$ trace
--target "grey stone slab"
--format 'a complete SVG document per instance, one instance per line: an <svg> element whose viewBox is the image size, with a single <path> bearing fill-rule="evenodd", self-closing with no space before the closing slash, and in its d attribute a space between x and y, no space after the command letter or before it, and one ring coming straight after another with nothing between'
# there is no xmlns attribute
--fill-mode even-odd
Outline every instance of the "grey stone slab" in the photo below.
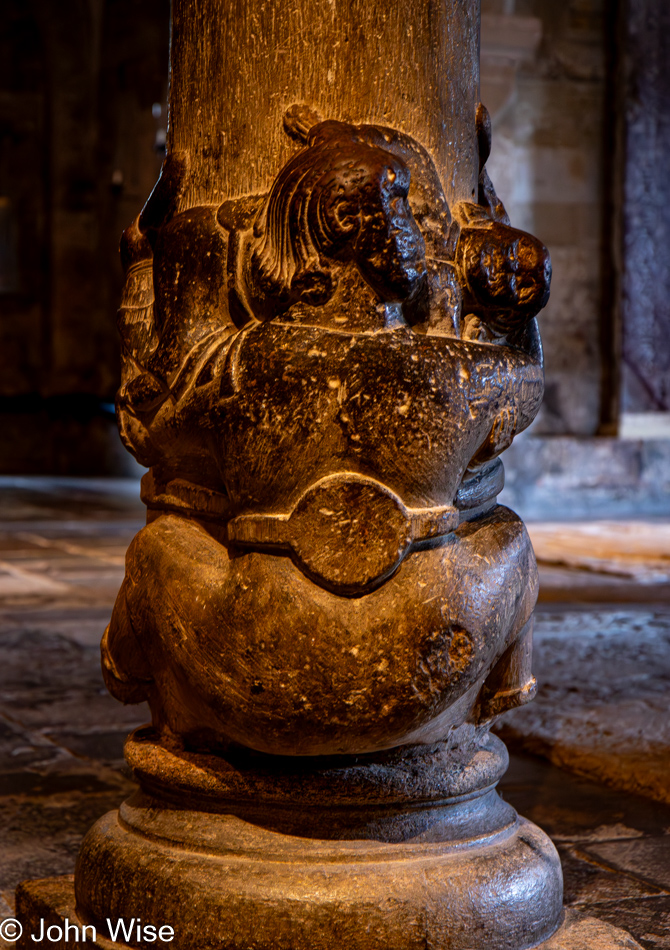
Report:
<svg viewBox="0 0 670 950"><path fill-rule="evenodd" d="M60 746L75 756L82 758L92 759L120 769L124 766L123 748L130 726L150 721L150 716L147 710L145 715L133 711L135 722L118 726L114 730L102 727L88 731L74 729L46 730L45 734Z"/></svg>
<svg viewBox="0 0 670 950"><path fill-rule="evenodd" d="M11 628L0 630L0 653L2 660L0 667L0 703L11 708L21 721L35 721L35 716L26 714L39 712L38 720L44 719L45 724L53 724L52 716L57 707L67 703L68 698L95 705L103 687L101 675L95 670L94 648L83 647L65 638L39 629Z"/></svg>
<svg viewBox="0 0 670 950"><path fill-rule="evenodd" d="M53 476L0 476L0 521L41 520L59 521L74 517L78 520L100 520L132 516L142 518L144 513L143 507L139 499L139 478L73 478Z"/></svg>
<svg viewBox="0 0 670 950"><path fill-rule="evenodd" d="M666 583L641 583L633 578L540 563L538 566L540 585L538 609L542 610L558 602L562 607L579 605L583 610L585 605L604 604L649 604L660 605L670 603L670 586Z"/></svg>
<svg viewBox="0 0 670 950"><path fill-rule="evenodd" d="M670 580L670 523L666 520L625 520L619 519L575 522L537 521L529 522L527 526L538 562L544 564L564 565L588 572L611 575L618 578L631 578L643 584L667 584Z"/></svg>
<svg viewBox="0 0 670 950"><path fill-rule="evenodd" d="M621 54L624 65L617 114L620 118L625 152L622 170L620 222L624 252L620 261L621 299L621 403L624 411L667 411L670 404L670 354L667 345L654 345L653 341L667 341L670 323L667 301L667 283L670 278L670 223L666 211L670 190L667 175L658 173L659 162L665 162L670 146L670 124L667 117L667 99L670 86L670 63L668 37L670 33L670 8L665 0L639 0L626 8L621 20L617 42L626 52Z"/></svg>
<svg viewBox="0 0 670 950"><path fill-rule="evenodd" d="M80 787L74 787L40 797L23 795L0 799L0 842L0 889L14 888L20 881L60 874L72 873L82 838L94 822L105 813L117 807L133 788L128 781L123 783L119 776L117 783L104 789L92 787L82 774Z"/></svg>
<svg viewBox="0 0 670 950"><path fill-rule="evenodd" d="M640 950L640 945L625 931L603 920L568 910L560 928L548 941L536 946L536 950ZM60 876L31 882L27 889L23 890L15 911L28 933L32 932L31 922L44 918L53 923L77 920L74 897L74 882L72 876L66 873ZM95 942L88 940L85 946L103 948L109 950L115 946L123 948L124 944L114 944L101 933L97 933ZM83 945L77 944L74 950L80 950ZM477 946L476 950L485 950Z"/></svg>
<svg viewBox="0 0 670 950"><path fill-rule="evenodd" d="M638 900L617 900L610 903L595 904L588 907L588 914L614 926L628 930L645 950L668 950L670 946L670 898L662 896Z"/></svg>
<svg viewBox="0 0 670 950"><path fill-rule="evenodd" d="M628 932L599 919L574 912L568 911L564 922L555 935L536 949L539 950L635 950L641 947Z"/></svg>
<svg viewBox="0 0 670 950"><path fill-rule="evenodd" d="M629 872L670 890L670 833L665 836L653 838L644 838L636 840L609 841L590 844L586 850L591 854L622 870Z"/></svg>
<svg viewBox="0 0 670 950"><path fill-rule="evenodd" d="M85 520L77 518L70 512L68 518L59 520L49 519L37 521L31 520L3 520L0 508L0 546L21 550L32 550L32 543L26 539L26 535L38 535L47 539L60 537L78 539L100 539L101 543L117 540L130 539L146 523L146 515L144 511L141 517Z"/></svg>
<svg viewBox="0 0 670 950"><path fill-rule="evenodd" d="M22 776L29 770L36 770L58 766L69 754L56 743L45 736L34 733L21 727L0 714L0 794L7 794L7 788L16 781L10 776Z"/></svg>
<svg viewBox="0 0 670 950"><path fill-rule="evenodd" d="M595 904L645 898L662 895L668 895L668 891L663 888L616 869L582 848L558 847L564 874L564 903L568 906L577 907L591 907Z"/></svg>
<svg viewBox="0 0 670 950"><path fill-rule="evenodd" d="M83 606L106 606L110 612L123 576L122 568L91 569L89 564L73 567L67 564L65 570L58 570L58 566L52 562L46 567L39 565L14 563L10 565L4 564L5 579L0 586L0 607L9 609L22 607Z"/></svg>
<svg viewBox="0 0 670 950"><path fill-rule="evenodd" d="M101 625L94 639L90 629L84 643L53 632L38 623L34 625L0 625L0 710L13 721L34 732L41 731L46 735L55 734L60 730L70 735L76 732L85 735L98 731L109 732L132 729L149 718L145 706L125 707L112 699L105 689L101 671L98 639L105 627Z"/></svg>
<svg viewBox="0 0 670 950"><path fill-rule="evenodd" d="M31 532L18 532L4 535L0 540L0 603L6 604L12 599L22 597L25 603L33 594L37 598L63 601L92 600L112 600L123 578L126 548L133 536L131 532L104 538L98 535L81 537L62 533L55 537L48 538Z"/></svg>
<svg viewBox="0 0 670 950"><path fill-rule="evenodd" d="M98 648L102 634L109 620L111 611L108 604L101 605L83 605L55 606L43 608L28 606L16 610L10 609L0 609L0 631L13 628L38 630L64 638L84 647Z"/></svg>
<svg viewBox="0 0 670 950"><path fill-rule="evenodd" d="M670 803L670 612L663 608L634 608L630 607L579 611L544 610L537 615L534 666L539 686L536 702L507 714L497 727L506 740L548 757L554 763L611 785Z"/></svg>
<svg viewBox="0 0 670 950"><path fill-rule="evenodd" d="M533 756L511 753L510 767L499 785L504 798L512 803L519 812L544 828L554 841L566 844L660 835L670 832L670 806L652 800L600 785L581 777L566 772L542 759Z"/></svg>
<svg viewBox="0 0 670 950"><path fill-rule="evenodd" d="M591 520L595 518L613 518L670 517L670 440L636 440L600 437L592 438L577 438L560 435L551 438L534 435L530 431L517 438L503 456L506 474L506 486L499 499L526 519Z"/></svg>
<svg viewBox="0 0 670 950"><path fill-rule="evenodd" d="M77 792L92 795L100 794L118 787L120 781L126 781L126 777L101 762L82 763L70 757L60 763L49 764L43 767L4 772L0 776L0 791L2 795L2 801L24 797L41 800Z"/></svg>

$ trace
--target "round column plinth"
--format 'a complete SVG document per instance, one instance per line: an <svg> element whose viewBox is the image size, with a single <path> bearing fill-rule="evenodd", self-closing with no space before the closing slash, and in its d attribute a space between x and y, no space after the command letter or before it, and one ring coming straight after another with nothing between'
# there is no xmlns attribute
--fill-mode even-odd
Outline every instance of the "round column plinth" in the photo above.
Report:
<svg viewBox="0 0 670 950"><path fill-rule="evenodd" d="M549 838L500 799L494 787L507 762L502 742L489 736L463 769L457 766L458 752L408 750L383 766L391 780L378 785L386 801L374 796L376 762L331 766L332 792L318 809L308 793L309 785L325 788L324 770L310 778L305 770L292 798L280 781L271 795L269 772L258 769L258 795L241 795L241 782L252 788L253 770L237 778L239 800L221 798L216 812L180 808L161 797L140 792L96 824L82 844L76 875L77 908L80 919L101 925L106 918L139 918L145 923L174 927L174 950L272 950L330 950L337 945L352 950L424 950L425 946L441 950L520 950L545 941L561 923L562 881L559 858ZM196 779L194 755L182 760L182 773L202 785L206 763ZM453 789L461 794L446 795L444 765L451 756ZM422 758L425 766L413 788L401 777L416 771ZM180 756L163 749L163 781L169 774L169 760ZM145 764L156 761L157 743L149 743Z"/></svg>

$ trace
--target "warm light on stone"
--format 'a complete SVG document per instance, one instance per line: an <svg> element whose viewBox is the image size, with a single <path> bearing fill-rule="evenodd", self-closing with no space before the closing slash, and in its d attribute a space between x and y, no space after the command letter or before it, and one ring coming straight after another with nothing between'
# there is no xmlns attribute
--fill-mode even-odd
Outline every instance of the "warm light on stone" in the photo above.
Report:
<svg viewBox="0 0 670 950"><path fill-rule="evenodd" d="M489 730L498 715L533 700L532 617L538 588L535 558L523 521L496 501L504 481L500 455L537 415L545 385L537 316L548 300L552 265L542 241L513 227L485 168L491 146L490 118L479 98L478 5L460 0L393 5L378 1L286 4L252 0L174 0L167 154L159 182L121 240L125 283L119 318L124 371L116 411L123 443L149 471L142 482L148 522L128 548L126 575L101 647L104 677L111 694L123 703L149 702L153 723L130 734L125 750L140 790L94 825L81 845L74 882L76 918L102 932L106 920L138 921L123 937L128 946L145 946L147 927L173 929L175 950L326 950L523 949L551 940L563 921L561 862L548 836L502 800L495 787L508 766L507 749ZM34 918L41 899L60 918L73 896L27 884L18 894L22 911Z"/></svg>

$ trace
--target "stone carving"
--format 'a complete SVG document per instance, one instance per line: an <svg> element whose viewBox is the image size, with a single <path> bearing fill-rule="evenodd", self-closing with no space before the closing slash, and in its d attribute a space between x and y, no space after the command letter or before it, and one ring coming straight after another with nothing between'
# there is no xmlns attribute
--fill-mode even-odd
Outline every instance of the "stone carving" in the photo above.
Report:
<svg viewBox="0 0 670 950"><path fill-rule="evenodd" d="M142 791L94 827L82 846L75 883L78 915L93 922L111 915L146 917L148 893L154 914L174 924L182 948L218 946L299 949L331 948L343 932L348 948L444 946L504 948L535 945L555 930L561 913L561 875L557 856L546 836L501 801L494 788L507 763L504 746L488 732L493 717L532 698L531 637L538 578L532 549L521 519L495 502L504 480L500 454L537 413L543 393L542 353L535 316L547 301L551 273L548 253L538 239L512 228L485 170L491 131L483 106L476 115L480 163L478 200L449 207L431 156L413 137L390 128L325 120L298 104L284 116L284 129L296 147L266 193L184 210L190 156L172 152L145 208L122 238L126 283L119 318L125 368L116 410L124 443L149 470L141 487L149 522L129 547L126 576L102 644L104 680L121 702L149 701L154 723L130 737L126 751ZM388 915L387 899L403 909ZM171 883L179 877L177 909Z"/></svg>
<svg viewBox="0 0 670 950"><path fill-rule="evenodd" d="M130 546L127 576L103 645L105 676L111 692L124 701L149 700L157 728L197 748L224 748L233 743L275 754L365 753L402 744L441 740L467 717L473 723L533 696L533 680L526 671L501 677L497 662L512 671L510 653L523 647L537 588L532 551L520 520L494 503L503 481L498 456L537 413L543 389L542 360L535 316L548 298L550 267L547 251L537 239L511 228L482 166L479 204L464 203L449 211L432 159L418 143L393 129L316 120L305 108L293 107L284 125L301 146L264 195L176 213L185 160L171 157L147 206L123 238L128 279L120 319L125 363L117 410L124 441L140 461L152 467L142 486L150 522ZM476 581L481 600L453 596Z"/></svg>

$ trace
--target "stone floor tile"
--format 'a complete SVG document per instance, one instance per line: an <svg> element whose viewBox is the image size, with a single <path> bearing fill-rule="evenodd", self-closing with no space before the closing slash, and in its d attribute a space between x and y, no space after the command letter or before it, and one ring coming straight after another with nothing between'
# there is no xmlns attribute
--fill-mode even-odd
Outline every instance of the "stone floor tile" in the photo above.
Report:
<svg viewBox="0 0 670 950"><path fill-rule="evenodd" d="M120 769L124 767L123 747L129 731L129 726L141 725L151 720L147 710L146 716L136 712L137 706L133 712L133 720L130 724L111 729L100 727L86 731L77 731L74 727L70 729L51 729L45 730L45 734L56 743L74 756L99 761L111 767ZM139 716L143 722L137 722Z"/></svg>
<svg viewBox="0 0 670 950"><path fill-rule="evenodd" d="M63 767L64 760L72 755L48 737L21 727L18 723L9 721L5 716L0 715L0 795L9 794L9 789L15 787L17 780L26 774L41 770Z"/></svg>
<svg viewBox="0 0 670 950"><path fill-rule="evenodd" d="M119 784L129 780L127 776L101 762L83 763L69 756L56 766L49 766L38 769L27 769L14 772L4 772L0 778L3 795L0 800L4 802L22 797L39 800L66 795L74 792L93 795L106 793L117 788Z"/></svg>
<svg viewBox="0 0 670 950"><path fill-rule="evenodd" d="M564 874L564 902L566 906L579 907L585 905L590 907L594 904L645 898L662 895L670 896L668 890L640 879L631 874L623 873L590 853L578 848L561 846L559 850Z"/></svg>
<svg viewBox="0 0 670 950"><path fill-rule="evenodd" d="M112 538L102 536L99 531L93 536L88 535L82 536L78 532L74 537L70 534L64 537L60 531L58 536L53 536L53 532L44 531L40 534L35 532L21 531L15 536L21 541L25 541L31 546L31 550L38 550L51 555L64 553L75 558L123 568L125 564L125 553L129 540L124 532L120 538L116 533Z"/></svg>
<svg viewBox="0 0 670 950"><path fill-rule="evenodd" d="M609 841L589 844L585 849L588 853L606 861L608 864L670 890L670 834L660 837L631 840Z"/></svg>
<svg viewBox="0 0 670 950"><path fill-rule="evenodd" d="M606 922L590 916L568 910L562 925L554 936L540 946L537 950L639 950L640 946L629 933Z"/></svg>
<svg viewBox="0 0 670 950"><path fill-rule="evenodd" d="M133 727L147 721L147 710L137 707L124 707L111 698L105 689L100 668L99 644L87 646L40 627L10 626L0 630L0 649L2 656L0 667L0 710L17 722L32 730L57 730L61 725L71 730L72 724L81 724L82 732L91 731L93 726L103 727L107 730Z"/></svg>
<svg viewBox="0 0 670 950"><path fill-rule="evenodd" d="M540 758L527 754L511 753L510 766L500 785L504 798L512 803L520 812L545 829L554 840L567 844L645 836L655 836L665 833L670 834L670 806L646 798L602 786L586 779L566 772Z"/></svg>
<svg viewBox="0 0 670 950"><path fill-rule="evenodd" d="M24 607L19 609L0 608L0 632L7 629L38 630L61 637L83 647L98 649L102 635L111 615L112 602L100 605L58 605L41 608Z"/></svg>
<svg viewBox="0 0 670 950"><path fill-rule="evenodd" d="M11 891L0 892L0 922L8 917L13 917L15 913L15 894ZM0 950L15 950L15 944L4 940L0 936Z"/></svg>
<svg viewBox="0 0 670 950"><path fill-rule="evenodd" d="M38 571L26 569L20 566L4 561L0 561L0 599L21 597L22 598L42 595L51 596L65 595L69 592L67 585Z"/></svg>
<svg viewBox="0 0 670 950"><path fill-rule="evenodd" d="M670 604L670 586L667 582L653 583L641 583L634 578L539 563L538 567L540 584L538 604L541 610L543 605L560 603L564 605L625 604Z"/></svg>
<svg viewBox="0 0 670 950"><path fill-rule="evenodd" d="M144 508L139 499L139 481L134 479L55 478L47 476L1 476L0 481L0 521L36 521L40 520L59 521L74 517L79 520L103 520L133 516L144 517Z"/></svg>
<svg viewBox="0 0 670 950"><path fill-rule="evenodd" d="M15 902L15 895L13 891L2 891L0 894L0 917L10 915L14 912Z"/></svg>
<svg viewBox="0 0 670 950"><path fill-rule="evenodd" d="M670 897L661 896L639 900L616 900L608 904L604 903L594 904L583 909L591 915L613 925L624 929L631 933L645 950L670 950Z"/></svg>
<svg viewBox="0 0 670 950"><path fill-rule="evenodd" d="M670 612L667 608L636 606L589 609L550 609L546 606L537 614L533 667L538 680L538 696L531 705L509 712L496 727L508 743L548 757L555 764L595 778L604 783L670 803Z"/></svg>
<svg viewBox="0 0 670 950"><path fill-rule="evenodd" d="M25 796L0 800L0 821L2 828L2 846L0 850L0 889L12 889L22 880L72 873L82 838L95 821L108 811L115 809L128 795L132 785L119 782L115 787L103 793L94 793L87 787L37 799Z"/></svg>

